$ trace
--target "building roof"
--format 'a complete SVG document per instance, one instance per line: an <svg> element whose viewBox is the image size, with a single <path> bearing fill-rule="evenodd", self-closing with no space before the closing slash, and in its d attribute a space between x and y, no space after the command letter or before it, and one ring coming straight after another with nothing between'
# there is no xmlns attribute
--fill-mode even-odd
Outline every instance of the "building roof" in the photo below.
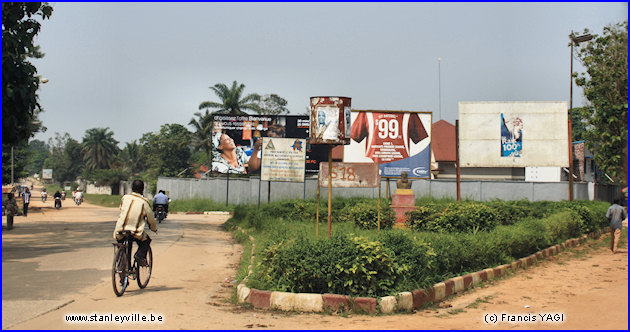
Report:
<svg viewBox="0 0 630 332"><path fill-rule="evenodd" d="M456 162L456 129L454 125L444 120L440 120L432 124L432 143L432 149L436 162Z"/></svg>

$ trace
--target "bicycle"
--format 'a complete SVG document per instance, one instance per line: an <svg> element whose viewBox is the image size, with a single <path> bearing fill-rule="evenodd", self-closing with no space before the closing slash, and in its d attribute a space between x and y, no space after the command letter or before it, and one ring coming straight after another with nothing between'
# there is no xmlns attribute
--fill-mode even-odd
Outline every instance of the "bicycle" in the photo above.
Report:
<svg viewBox="0 0 630 332"><path fill-rule="evenodd" d="M132 254L132 245L135 239L130 231L122 231L117 234L124 236L124 241L121 243L112 243L114 247L114 257L112 269L112 280L114 292L118 296L122 296L129 284L129 280L136 280L140 288L143 289L147 286L151 276L153 260L151 247L149 246L146 257L147 262L147 266L140 266L134 257L133 264L131 260Z"/></svg>

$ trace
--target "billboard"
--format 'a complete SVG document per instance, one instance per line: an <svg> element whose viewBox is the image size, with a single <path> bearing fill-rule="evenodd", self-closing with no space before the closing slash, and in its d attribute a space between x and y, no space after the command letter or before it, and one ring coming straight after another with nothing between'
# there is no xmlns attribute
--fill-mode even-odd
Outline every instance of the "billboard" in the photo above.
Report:
<svg viewBox="0 0 630 332"><path fill-rule="evenodd" d="M284 138L264 137L262 140L262 155L261 178L262 181L304 182L306 149L306 139Z"/></svg>
<svg viewBox="0 0 630 332"><path fill-rule="evenodd" d="M42 179L52 179L53 169L42 169Z"/></svg>
<svg viewBox="0 0 630 332"><path fill-rule="evenodd" d="M332 162L332 171L330 175L332 184L332 187L352 188L363 187L370 188L378 187L380 180L378 172L377 164L357 163L346 163ZM329 167L328 163L320 163L319 187L328 187L328 171Z"/></svg>
<svg viewBox="0 0 630 332"><path fill-rule="evenodd" d="M432 113L428 112L398 111L371 111L353 110L351 116L351 139L349 145L344 146L344 162L375 163L379 164L380 175L386 177L398 177L403 171L413 178L430 178L431 140L431 129Z"/></svg>
<svg viewBox="0 0 630 332"><path fill-rule="evenodd" d="M308 139L310 122L309 116L303 116L249 115L214 115L213 120L212 145L213 156L211 170L216 173L245 174L260 174L262 146L262 141L256 142L263 137L296 138ZM318 172L319 161L327 160L328 147L306 144L306 172Z"/></svg>
<svg viewBox="0 0 630 332"><path fill-rule="evenodd" d="M310 140L311 144L331 144L342 145L349 144L350 132L351 98L345 97L311 97L310 100L311 107L310 108L311 113Z"/></svg>
<svg viewBox="0 0 630 332"><path fill-rule="evenodd" d="M461 167L566 167L568 163L568 115L566 102L459 102L459 151Z"/></svg>

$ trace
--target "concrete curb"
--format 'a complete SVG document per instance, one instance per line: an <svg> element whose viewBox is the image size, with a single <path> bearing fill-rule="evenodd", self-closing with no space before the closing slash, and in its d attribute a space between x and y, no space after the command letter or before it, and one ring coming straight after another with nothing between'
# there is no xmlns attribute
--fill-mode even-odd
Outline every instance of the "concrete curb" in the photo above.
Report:
<svg viewBox="0 0 630 332"><path fill-rule="evenodd" d="M268 308L288 311L311 312L338 311L343 309L359 313L366 313L370 314L378 312L387 314L399 311L410 311L421 308L425 305L439 302L448 297L463 292L484 282L513 273L520 269L525 269L533 265L537 262L558 254L567 249L584 243L590 238L597 238L609 230L605 228L539 251L529 256L517 260L511 263L489 268L462 276L454 277L425 289L417 289L410 292L402 292L394 296L387 296L376 299L367 297L356 297L334 294L317 294L264 291L246 287L245 283L252 271L252 266L254 255L254 243L251 235L252 249L248 275L237 287L237 299L239 303L250 303L256 308Z"/></svg>

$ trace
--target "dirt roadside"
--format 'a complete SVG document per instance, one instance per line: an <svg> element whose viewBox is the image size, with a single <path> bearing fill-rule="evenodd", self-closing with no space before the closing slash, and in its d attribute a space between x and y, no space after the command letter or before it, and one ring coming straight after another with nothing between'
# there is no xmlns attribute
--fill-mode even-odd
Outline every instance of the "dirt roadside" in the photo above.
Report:
<svg viewBox="0 0 630 332"><path fill-rule="evenodd" d="M591 241L575 250L564 252L540 264L451 298L434 307L412 313L379 316L289 313L255 310L229 303L234 285L232 281L243 248L220 228L226 217L173 214L169 217L168 222L181 224L181 235L170 244L156 247L156 264L151 282L146 290L139 290L134 283L121 299L114 296L108 273L110 258L106 257L102 280L95 280L94 284L68 296L71 300L62 307L11 327L11 329L374 329L627 329L628 296L628 254L626 242L620 254L612 255L607 247L610 238L607 234L599 240ZM66 314L107 315L111 313L123 315L138 313L145 315L159 315L165 320L161 323L65 323L64 318ZM91 214L82 213L78 218L76 212L83 208L102 209L111 215L112 209L98 208L87 204L80 207L48 212L48 220L68 222L78 221L85 222ZM495 324L484 323L484 318L491 318L494 313L499 321ZM557 318L560 322L541 322L542 318ZM30 222L35 222L36 213L29 213ZM506 322L510 317L521 323ZM155 237L156 246L160 242L159 235Z"/></svg>

